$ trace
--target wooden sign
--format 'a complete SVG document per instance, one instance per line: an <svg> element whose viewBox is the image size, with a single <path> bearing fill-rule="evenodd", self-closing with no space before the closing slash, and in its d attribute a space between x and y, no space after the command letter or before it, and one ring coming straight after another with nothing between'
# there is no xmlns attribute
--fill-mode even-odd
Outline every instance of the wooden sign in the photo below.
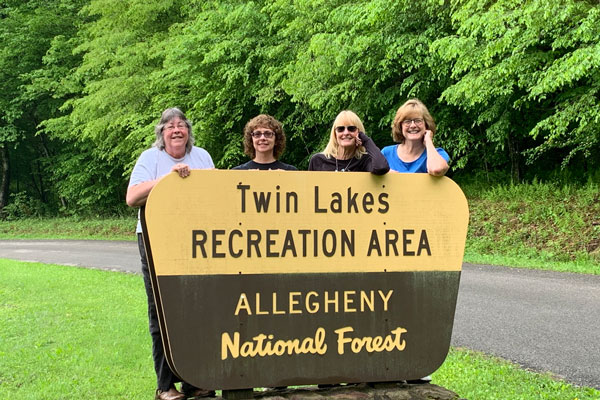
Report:
<svg viewBox="0 0 600 400"><path fill-rule="evenodd" d="M395 381L420 378L434 372L443 362L449 349L468 222L468 206L462 191L452 180L421 174L389 174L379 177L369 173L195 170L184 180L174 173L161 180L152 191L141 217L167 358L175 374L199 388L232 389L326 383Z"/></svg>

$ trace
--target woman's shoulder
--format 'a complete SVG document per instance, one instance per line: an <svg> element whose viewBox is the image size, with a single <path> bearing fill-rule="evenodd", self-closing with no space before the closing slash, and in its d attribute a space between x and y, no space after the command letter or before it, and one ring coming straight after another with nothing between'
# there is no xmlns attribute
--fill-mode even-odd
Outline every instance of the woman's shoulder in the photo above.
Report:
<svg viewBox="0 0 600 400"><path fill-rule="evenodd" d="M324 164L328 163L328 158L322 153L316 153L311 156L309 163L309 171L312 170L321 170Z"/></svg>
<svg viewBox="0 0 600 400"><path fill-rule="evenodd" d="M162 150L160 150L156 147L152 147L143 151L140 155L138 159L141 162L143 162L151 159L156 160L157 154Z"/></svg>
<svg viewBox="0 0 600 400"><path fill-rule="evenodd" d="M298 168L290 164L284 163L278 160L276 161L276 165L278 169L289 170L298 170Z"/></svg>
<svg viewBox="0 0 600 400"><path fill-rule="evenodd" d="M394 145L389 145L382 148L382 150L381 150L384 155L393 154L395 153L397 148L398 144L392 144Z"/></svg>
<svg viewBox="0 0 600 400"><path fill-rule="evenodd" d="M192 146L192 148L191 152L198 153L196 154L208 155L210 156L208 152L208 151L201 147L196 146Z"/></svg>
<svg viewBox="0 0 600 400"><path fill-rule="evenodd" d="M450 159L450 158L448 153L442 148L440 147L436 147L436 150L440 156L441 155L448 163Z"/></svg>
<svg viewBox="0 0 600 400"><path fill-rule="evenodd" d="M320 152L312 155L309 162L320 161L322 162L327 160L328 159L326 155L324 153Z"/></svg>
<svg viewBox="0 0 600 400"><path fill-rule="evenodd" d="M186 158L190 157L189 158L189 163L190 167L195 169L202 168L214 168L214 164L212 158L208 152L204 149L200 147L193 146L188 157L186 154Z"/></svg>
<svg viewBox="0 0 600 400"><path fill-rule="evenodd" d="M161 150L154 146L151 147L147 149L142 152L142 155L150 155L155 154L161 151Z"/></svg>
<svg viewBox="0 0 600 400"><path fill-rule="evenodd" d="M251 160L236 166L231 169L234 170L241 170L256 169L255 165L254 167L253 165L253 161Z"/></svg>
<svg viewBox="0 0 600 400"><path fill-rule="evenodd" d="M212 163L212 158L209 153L208 151L203 148L197 146L193 146L191 152L192 155L197 156L198 156L204 159L209 159Z"/></svg>

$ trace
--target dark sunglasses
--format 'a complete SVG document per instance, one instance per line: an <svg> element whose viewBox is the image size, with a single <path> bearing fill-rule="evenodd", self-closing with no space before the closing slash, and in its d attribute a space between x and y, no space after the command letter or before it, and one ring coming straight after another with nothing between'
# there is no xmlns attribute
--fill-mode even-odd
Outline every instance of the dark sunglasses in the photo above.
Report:
<svg viewBox="0 0 600 400"><path fill-rule="evenodd" d="M350 132L356 132L358 128L355 126L337 126L335 129L337 133L341 133L345 131L346 129Z"/></svg>

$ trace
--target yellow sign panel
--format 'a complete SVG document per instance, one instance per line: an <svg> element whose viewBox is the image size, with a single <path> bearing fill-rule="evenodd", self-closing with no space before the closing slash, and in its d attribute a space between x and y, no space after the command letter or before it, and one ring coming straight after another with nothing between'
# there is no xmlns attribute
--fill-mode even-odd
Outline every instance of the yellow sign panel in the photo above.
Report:
<svg viewBox="0 0 600 400"><path fill-rule="evenodd" d="M468 207L464 194L450 178L438 178L423 174L405 174L391 173L381 176L365 173L282 171L246 171L194 170L188 178L182 179L174 173L163 178L150 193L146 208L147 224L157 275L201 275L336 272L460 271L462 262L468 222Z"/></svg>

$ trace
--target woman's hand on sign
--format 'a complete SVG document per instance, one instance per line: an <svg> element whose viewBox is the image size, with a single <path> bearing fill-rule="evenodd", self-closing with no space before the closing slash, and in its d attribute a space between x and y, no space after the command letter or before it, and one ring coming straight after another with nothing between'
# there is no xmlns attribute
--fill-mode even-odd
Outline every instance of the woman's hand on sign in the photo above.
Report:
<svg viewBox="0 0 600 400"><path fill-rule="evenodd" d="M185 178L189 176L190 174L190 169L188 165L183 163L179 163L174 165L171 169L171 171L173 171L177 172L180 177Z"/></svg>

